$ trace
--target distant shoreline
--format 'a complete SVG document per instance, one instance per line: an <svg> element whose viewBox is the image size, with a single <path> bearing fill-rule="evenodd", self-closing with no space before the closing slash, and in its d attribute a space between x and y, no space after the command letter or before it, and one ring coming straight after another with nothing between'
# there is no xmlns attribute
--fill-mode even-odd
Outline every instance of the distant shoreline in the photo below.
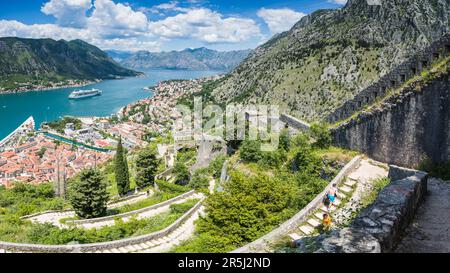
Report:
<svg viewBox="0 0 450 273"><path fill-rule="evenodd" d="M53 90L67 88L82 87L102 82L106 80L120 80L128 78L133 78L131 77L116 77L118 78L109 79L105 79L85 80L84 82L75 84L68 84L59 86L49 87L35 87L28 89L3 90L0 90L0 95L13 94L32 92L50 91ZM142 73L134 77L141 77L145 76L145 73Z"/></svg>
<svg viewBox="0 0 450 273"><path fill-rule="evenodd" d="M20 89L12 90L0 91L0 95L13 94L23 93L32 92L51 91L53 90L67 88L82 87L102 82L104 80L94 80L90 81L87 81L82 83L76 84L70 84L58 86L50 87L35 87L28 89Z"/></svg>

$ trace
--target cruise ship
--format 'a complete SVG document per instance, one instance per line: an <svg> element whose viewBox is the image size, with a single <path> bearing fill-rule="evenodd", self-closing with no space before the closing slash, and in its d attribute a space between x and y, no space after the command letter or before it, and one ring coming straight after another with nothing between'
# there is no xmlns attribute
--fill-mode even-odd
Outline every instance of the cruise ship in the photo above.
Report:
<svg viewBox="0 0 450 273"><path fill-rule="evenodd" d="M90 90L78 90L74 91L69 95L69 99L79 99L91 97L97 96L102 94L102 91L98 89L92 89Z"/></svg>

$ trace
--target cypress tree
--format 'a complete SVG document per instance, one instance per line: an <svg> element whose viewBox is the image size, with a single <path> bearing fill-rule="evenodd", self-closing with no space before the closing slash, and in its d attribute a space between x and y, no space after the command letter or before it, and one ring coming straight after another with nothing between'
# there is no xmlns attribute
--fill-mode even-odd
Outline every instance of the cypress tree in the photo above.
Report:
<svg viewBox="0 0 450 273"><path fill-rule="evenodd" d="M147 148L141 151L138 155L136 162L136 183L138 187L144 187L148 185L152 185L154 183L157 170L158 166L158 161L155 150Z"/></svg>
<svg viewBox="0 0 450 273"><path fill-rule="evenodd" d="M107 184L99 171L94 169L87 169L82 171L77 179L70 183L69 194L69 199L73 208L78 216L84 218L94 218L104 216L106 213L109 196L107 189Z"/></svg>
<svg viewBox="0 0 450 273"><path fill-rule="evenodd" d="M115 160L115 178L119 195L123 195L127 194L130 188L129 175L128 166L126 156L124 152L124 149L122 145L122 139L120 138L117 146Z"/></svg>

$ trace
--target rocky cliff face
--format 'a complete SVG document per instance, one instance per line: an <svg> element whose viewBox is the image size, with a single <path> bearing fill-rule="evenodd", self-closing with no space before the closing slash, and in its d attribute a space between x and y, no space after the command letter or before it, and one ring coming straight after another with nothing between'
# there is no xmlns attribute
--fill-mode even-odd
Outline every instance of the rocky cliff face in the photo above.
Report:
<svg viewBox="0 0 450 273"><path fill-rule="evenodd" d="M17 82L28 82L39 79L40 80L59 81L67 79L80 79L84 80L97 79L109 79L117 77L134 76L139 75L139 73L122 67L114 61L105 53L96 47L82 41L78 40L68 42L63 40L57 41L50 39L32 39L10 38L0 38L0 79L4 82L12 81Z"/></svg>
<svg viewBox="0 0 450 273"><path fill-rule="evenodd" d="M213 95L218 101L239 101L278 104L286 111L304 120L311 121L323 118L370 84L407 59L409 55L428 46L449 30L450 0L397 0L383 1L381 6L368 5L367 0L350 0L342 10L321 10L303 18L289 31L276 36L253 52L246 60L231 73L221 86L214 90Z"/></svg>
<svg viewBox="0 0 450 273"><path fill-rule="evenodd" d="M238 65L241 61L247 57L250 52L250 50L223 52L216 51L205 48L199 48L195 49L188 49L181 51L176 51L156 53L141 51L133 54L120 62L124 66L135 69L169 69L192 70L210 70L229 71Z"/></svg>

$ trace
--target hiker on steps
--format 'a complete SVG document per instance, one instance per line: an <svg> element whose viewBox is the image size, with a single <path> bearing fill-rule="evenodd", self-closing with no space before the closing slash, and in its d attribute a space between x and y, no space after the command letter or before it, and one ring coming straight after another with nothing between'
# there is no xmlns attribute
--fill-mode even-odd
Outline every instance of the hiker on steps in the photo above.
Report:
<svg viewBox="0 0 450 273"><path fill-rule="evenodd" d="M332 220L330 216L328 215L330 214L323 214L323 218L322 223L323 229L324 231L328 231L331 230L332 224Z"/></svg>
<svg viewBox="0 0 450 273"><path fill-rule="evenodd" d="M337 185L335 184L333 184L331 189L328 191L327 198L329 199L330 203L330 207L333 206L337 196L338 188L337 190Z"/></svg>

